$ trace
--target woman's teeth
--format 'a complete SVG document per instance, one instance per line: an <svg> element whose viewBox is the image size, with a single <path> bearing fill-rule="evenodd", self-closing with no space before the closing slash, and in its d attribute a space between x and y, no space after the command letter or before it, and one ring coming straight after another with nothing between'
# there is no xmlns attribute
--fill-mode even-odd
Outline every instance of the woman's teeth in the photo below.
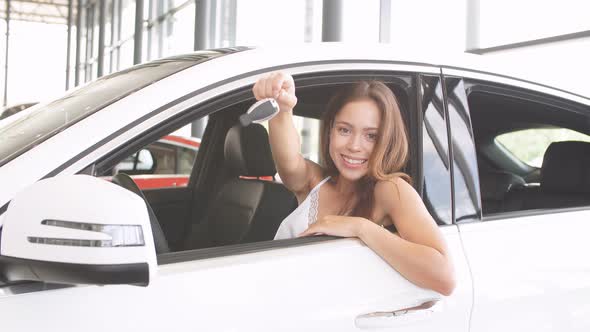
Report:
<svg viewBox="0 0 590 332"><path fill-rule="evenodd" d="M360 160L355 159L351 159L343 156L343 158L347 163L354 164L362 164L366 162L368 160L364 159L360 159Z"/></svg>

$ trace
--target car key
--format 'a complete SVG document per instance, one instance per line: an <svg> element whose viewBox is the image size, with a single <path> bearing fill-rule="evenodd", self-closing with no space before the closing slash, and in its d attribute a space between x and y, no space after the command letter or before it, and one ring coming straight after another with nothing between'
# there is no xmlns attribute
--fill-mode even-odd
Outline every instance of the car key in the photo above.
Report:
<svg viewBox="0 0 590 332"><path fill-rule="evenodd" d="M273 117L279 112L279 108L278 104L275 99L271 98L267 98L258 101L249 108L246 113L240 116L239 121L242 126L245 127L252 123L258 123L269 120Z"/></svg>

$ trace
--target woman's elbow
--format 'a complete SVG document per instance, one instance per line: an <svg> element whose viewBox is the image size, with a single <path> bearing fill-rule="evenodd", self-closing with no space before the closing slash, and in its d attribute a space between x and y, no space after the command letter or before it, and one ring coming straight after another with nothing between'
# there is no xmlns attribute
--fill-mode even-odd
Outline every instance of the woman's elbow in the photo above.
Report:
<svg viewBox="0 0 590 332"><path fill-rule="evenodd" d="M438 280L436 287L433 290L445 296L449 296L452 294L456 287L456 281L455 276L453 272L450 272L442 278Z"/></svg>

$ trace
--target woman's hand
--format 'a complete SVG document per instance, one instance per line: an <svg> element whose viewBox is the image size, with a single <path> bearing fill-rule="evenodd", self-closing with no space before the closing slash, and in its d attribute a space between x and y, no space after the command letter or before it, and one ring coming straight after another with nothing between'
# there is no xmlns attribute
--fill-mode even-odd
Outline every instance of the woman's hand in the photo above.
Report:
<svg viewBox="0 0 590 332"><path fill-rule="evenodd" d="M327 235L343 237L359 237L362 227L366 223L372 223L368 220L360 217L329 215L318 220L302 233L298 236L306 236L322 234Z"/></svg>
<svg viewBox="0 0 590 332"><path fill-rule="evenodd" d="M273 72L258 79L252 90L254 95L257 100L268 98L274 98L277 102L281 111L292 111L298 101L295 95L295 85L292 76L283 72Z"/></svg>

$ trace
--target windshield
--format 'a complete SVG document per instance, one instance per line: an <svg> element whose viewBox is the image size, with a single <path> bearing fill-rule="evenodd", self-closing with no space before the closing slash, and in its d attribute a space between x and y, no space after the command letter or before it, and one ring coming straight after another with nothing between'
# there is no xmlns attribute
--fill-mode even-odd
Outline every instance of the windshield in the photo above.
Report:
<svg viewBox="0 0 590 332"><path fill-rule="evenodd" d="M11 121L4 120L0 127L0 167L27 150L43 142L53 135L65 129L75 123L122 98L170 75L197 64L222 55L244 50L246 48L230 48L197 52L193 54L167 58L136 66L101 78L48 104L40 106L28 113Z"/></svg>

